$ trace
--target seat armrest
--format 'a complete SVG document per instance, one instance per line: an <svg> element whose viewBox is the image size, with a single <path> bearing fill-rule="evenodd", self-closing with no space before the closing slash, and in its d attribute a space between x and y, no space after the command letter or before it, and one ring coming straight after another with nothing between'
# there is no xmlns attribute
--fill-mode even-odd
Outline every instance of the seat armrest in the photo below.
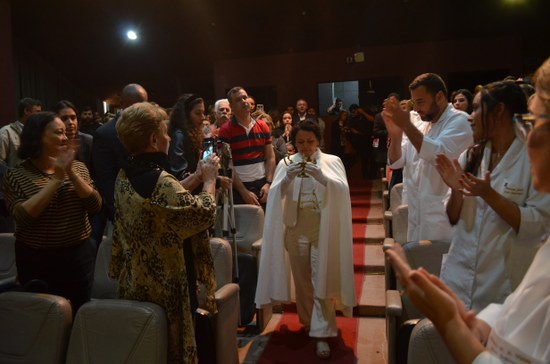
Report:
<svg viewBox="0 0 550 364"><path fill-rule="evenodd" d="M258 271L259 269L260 260L261 256L262 238L261 238L257 240L252 244L252 250L254 255L256 259Z"/></svg>
<svg viewBox="0 0 550 364"><path fill-rule="evenodd" d="M383 249L384 251L392 247L395 242L393 238L387 237L386 237L383 242Z"/></svg>
<svg viewBox="0 0 550 364"><path fill-rule="evenodd" d="M239 287L238 284L234 283L229 283L216 290L215 295L215 300L218 307L218 309L233 298L233 295L237 295L238 298Z"/></svg>
<svg viewBox="0 0 550 364"><path fill-rule="evenodd" d="M390 197L389 191L386 189L385 189L382 194L383 210L385 211L389 209L389 205Z"/></svg>
<svg viewBox="0 0 550 364"><path fill-rule="evenodd" d="M389 316L400 317L402 313L402 304L400 292L396 290L386 290L386 315Z"/></svg>
<svg viewBox="0 0 550 364"><path fill-rule="evenodd" d="M0 279L0 292L4 292L9 290L16 286L17 284L17 282L16 277L8 277L6 278Z"/></svg>
<svg viewBox="0 0 550 364"><path fill-rule="evenodd" d="M262 241L263 239L261 238L257 240L252 244L252 249L255 254L257 254L261 251Z"/></svg>

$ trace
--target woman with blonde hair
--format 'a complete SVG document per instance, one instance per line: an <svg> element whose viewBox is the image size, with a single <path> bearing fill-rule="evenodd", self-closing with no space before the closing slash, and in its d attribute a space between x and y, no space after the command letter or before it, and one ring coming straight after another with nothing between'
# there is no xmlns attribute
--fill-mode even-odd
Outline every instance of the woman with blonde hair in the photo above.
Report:
<svg viewBox="0 0 550 364"><path fill-rule="evenodd" d="M160 108L148 103L137 103L125 109L117 123L116 128L120 140L131 156L128 165L120 171L115 184L115 218L110 276L119 282L118 294L120 298L154 302L165 308L169 325L168 363L197 363L197 353L193 323L193 314L199 305L197 296L199 285L204 287L205 297L204 308L213 313L217 310L214 300L215 279L207 229L214 223L216 207L214 193L219 159L213 155L205 161L197 161L197 172L201 174L203 184L202 191L196 196L184 188L176 178L165 170L167 166L167 155L170 141L165 121L168 115Z"/></svg>

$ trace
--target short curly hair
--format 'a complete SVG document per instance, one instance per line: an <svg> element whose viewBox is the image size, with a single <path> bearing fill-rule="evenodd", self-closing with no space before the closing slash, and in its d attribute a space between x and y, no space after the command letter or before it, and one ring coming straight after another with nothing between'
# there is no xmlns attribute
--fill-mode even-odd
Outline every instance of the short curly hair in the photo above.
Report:
<svg viewBox="0 0 550 364"><path fill-rule="evenodd" d="M132 105L124 110L121 115L116 124L116 130L120 141L131 155L143 153L149 144L149 139L152 133L157 133L160 129L162 123L165 123L168 117L165 111L160 107L147 102L140 102Z"/></svg>
<svg viewBox="0 0 550 364"><path fill-rule="evenodd" d="M312 132L315 136L318 142L322 141L321 140L321 131L319 125L313 121L307 119L304 121L299 123L295 126L292 129L290 135L290 141L295 148L296 150L296 143L295 145L296 137L297 133L300 131L305 131Z"/></svg>

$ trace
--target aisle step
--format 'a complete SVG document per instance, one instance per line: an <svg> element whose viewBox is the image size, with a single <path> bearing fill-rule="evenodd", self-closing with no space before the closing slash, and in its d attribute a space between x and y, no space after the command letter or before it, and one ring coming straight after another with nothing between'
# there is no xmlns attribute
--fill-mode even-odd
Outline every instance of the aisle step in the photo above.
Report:
<svg viewBox="0 0 550 364"><path fill-rule="evenodd" d="M385 267L385 258L383 250L381 245L371 245L365 244L364 249L364 260L363 265L365 273L376 273L383 274Z"/></svg>
<svg viewBox="0 0 550 364"><path fill-rule="evenodd" d="M387 346L386 321L384 318L372 317L360 317L358 320L358 332L359 332L356 350L357 358L357 363L364 364L387 364Z"/></svg>
<svg viewBox="0 0 550 364"><path fill-rule="evenodd" d="M385 278L383 274L365 274L363 281L361 295L359 299L359 304L355 312L358 316L363 317L367 316L370 317L384 317L385 313Z"/></svg>
<svg viewBox="0 0 550 364"><path fill-rule="evenodd" d="M365 243L370 244L382 244L385 237L385 232L383 224L379 223L381 224L373 224L367 225L367 227L365 237Z"/></svg>
<svg viewBox="0 0 550 364"><path fill-rule="evenodd" d="M368 207L354 207L352 211L352 223L358 223L360 222L370 224L379 224L383 223L383 209L381 203L380 205L376 205Z"/></svg>

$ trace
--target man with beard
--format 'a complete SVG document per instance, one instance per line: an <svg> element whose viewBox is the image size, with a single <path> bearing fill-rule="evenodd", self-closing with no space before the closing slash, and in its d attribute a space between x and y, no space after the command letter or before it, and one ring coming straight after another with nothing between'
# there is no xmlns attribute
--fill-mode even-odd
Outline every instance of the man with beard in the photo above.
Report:
<svg viewBox="0 0 550 364"><path fill-rule="evenodd" d="M388 98L384 102L383 118L392 142L388 151L389 167L393 169L403 168L403 203L408 205L408 226L407 241L416 241L422 239L451 241L452 229L445 211L444 201L448 188L436 170L435 159L438 154L444 154L451 160L456 159L473 142L472 133L467 114L454 108L447 100L447 89L441 77L431 72L417 76L409 86L414 107L414 112L403 111L395 97Z"/></svg>
<svg viewBox="0 0 550 364"><path fill-rule="evenodd" d="M102 124L98 122L94 119L94 115L92 110L90 106L85 106L82 110L80 115L79 122L79 132L80 132L94 136L95 130L101 126Z"/></svg>

